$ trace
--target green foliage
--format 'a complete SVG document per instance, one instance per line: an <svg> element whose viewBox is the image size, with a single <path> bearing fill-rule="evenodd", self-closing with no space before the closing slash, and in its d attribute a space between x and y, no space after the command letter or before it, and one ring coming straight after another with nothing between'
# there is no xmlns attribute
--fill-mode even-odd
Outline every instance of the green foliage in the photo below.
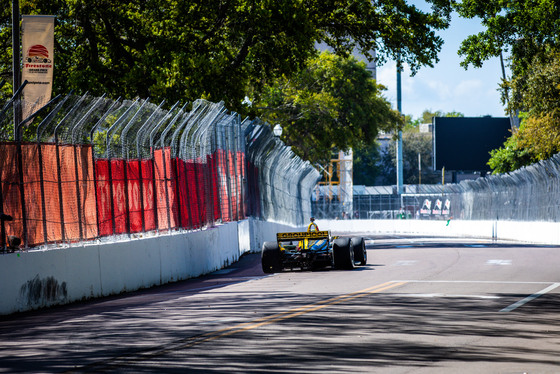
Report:
<svg viewBox="0 0 560 374"><path fill-rule="evenodd" d="M291 79L285 77L274 82L263 95L260 102L254 104L263 111L258 115L271 123L280 123L284 129L282 138L299 156L312 162L327 163L330 159L333 151L346 151L350 148L358 150L374 143L379 130L390 132L402 126L402 118L379 93L384 88L376 84L366 69L365 63L356 61L353 57L342 58L328 52L323 52L319 57L309 60L306 67Z"/></svg>
<svg viewBox="0 0 560 374"><path fill-rule="evenodd" d="M440 110L433 112L430 110L424 110L422 114L421 123L432 123L432 118L435 117L464 117L464 114L456 111L446 112L440 111Z"/></svg>
<svg viewBox="0 0 560 374"><path fill-rule="evenodd" d="M470 18L480 17L486 29L477 35L472 35L463 42L459 52L464 56L463 66L481 66L485 60L500 55L502 51L510 52L511 80L502 83L502 95L510 113L525 112L521 128L500 149L493 152L489 163L494 173L507 172L540 160L548 158L560 151L560 60L559 56L560 44L560 8L557 1L549 0L534 1L530 0L509 0L489 2L485 0L464 0L455 5L459 15Z"/></svg>
<svg viewBox="0 0 560 374"><path fill-rule="evenodd" d="M419 184L418 154L421 154L421 184L433 184L439 182L439 174L433 171L432 162L432 138L430 133L420 133L416 131L407 131L403 133L403 176L404 184ZM383 184L396 184L396 142L393 141L382 155L381 161L382 167Z"/></svg>
<svg viewBox="0 0 560 374"><path fill-rule="evenodd" d="M514 75L522 72L531 62L535 56L545 55L548 47L553 46L559 46L560 37L560 8L555 0L506 0L498 1L476 0L465 0L455 3L455 8L460 16L468 18L480 18L485 30L475 35L470 36L462 42L459 53L465 57L461 64L465 68L470 65L479 67L489 58L499 56L502 51L510 52L515 62Z"/></svg>
<svg viewBox="0 0 560 374"><path fill-rule="evenodd" d="M361 185L372 186L376 185L376 181L381 173L380 161L381 157L378 144L377 143L371 146L354 152L353 157L353 181L354 185Z"/></svg>
<svg viewBox="0 0 560 374"><path fill-rule="evenodd" d="M535 158L531 156L530 152L526 149L520 146L518 142L518 138L515 136L510 136L501 149L494 150L490 152L491 157L488 163L492 170L492 174L505 173L510 172L535 162Z"/></svg>
<svg viewBox="0 0 560 374"><path fill-rule="evenodd" d="M403 131L409 131L418 130L419 127L421 123L423 123L420 118L415 119L410 115L405 115L404 118L404 123L405 123Z"/></svg>
<svg viewBox="0 0 560 374"><path fill-rule="evenodd" d="M305 66L308 59L316 55L316 43L324 43L342 57L356 51L368 56L375 48L379 62L399 57L415 71L423 66L433 66L443 41L434 32L448 27L450 8L448 0L429 0L433 5L431 12L423 12L402 0L383 0L377 3L366 0L347 1L337 0L320 1L298 0L262 1L236 0L134 0L125 2L113 0L20 0L21 14L51 14L56 16L55 35L55 71L54 94L68 92L74 88L78 94L88 91L97 97L106 92L110 97L149 97L155 102L165 99L172 103L205 98L215 101L225 101L226 107L246 115L251 111L241 104L250 86L258 98L263 85L283 76L291 77ZM11 1L0 0L0 79L11 81ZM10 83L0 90L0 99L5 99L12 92Z"/></svg>
<svg viewBox="0 0 560 374"><path fill-rule="evenodd" d="M560 106L560 51L554 51L550 50L546 58L535 57L524 73L514 77L508 85L512 89L511 104L510 109L527 112L530 116L548 113L552 113L559 110Z"/></svg>
<svg viewBox="0 0 560 374"><path fill-rule="evenodd" d="M516 76L508 83L508 87L511 91L510 110L515 111L523 111L521 115L522 124L519 130L506 142L502 148L493 152L489 164L495 173L509 172L537 161L547 159L560 151L560 52L551 51L546 58L535 57L530 65L526 68L524 73Z"/></svg>
<svg viewBox="0 0 560 374"><path fill-rule="evenodd" d="M404 116L405 124L403 130L403 177L406 184L419 184L418 165L418 154L421 154L421 184L428 184L439 183L440 175L432 170L432 163L433 147L431 133L419 133L419 125L423 123L431 123L434 116L443 117L463 117L463 114L455 111L449 112L425 110L420 118L414 118L409 115ZM378 143L354 153L354 184L374 185L378 184L389 185L396 183L396 143L393 138L384 151L380 151Z"/></svg>
<svg viewBox="0 0 560 374"><path fill-rule="evenodd" d="M95 154L100 157L106 157L107 153L107 137L108 129L103 130L95 132L93 139L93 145ZM111 138L110 143L113 149L118 149L118 145L121 143L121 138L120 134L113 134Z"/></svg>

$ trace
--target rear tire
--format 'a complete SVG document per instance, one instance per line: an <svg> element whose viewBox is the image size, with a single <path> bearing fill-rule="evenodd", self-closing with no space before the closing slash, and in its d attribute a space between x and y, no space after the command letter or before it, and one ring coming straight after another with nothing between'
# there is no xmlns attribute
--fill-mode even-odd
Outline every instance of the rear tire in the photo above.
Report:
<svg viewBox="0 0 560 374"><path fill-rule="evenodd" d="M354 255L349 238L340 238L334 240L333 245L333 264L336 269L345 269L350 270L354 268Z"/></svg>
<svg viewBox="0 0 560 374"><path fill-rule="evenodd" d="M261 256L262 269L264 273L270 273L281 272L282 268L281 252L277 242L264 242L263 244Z"/></svg>
<svg viewBox="0 0 560 374"><path fill-rule="evenodd" d="M355 237L351 239L351 246L354 253L354 257L356 262L358 262L361 266L366 265L367 261L367 252L365 246L365 240L361 237Z"/></svg>

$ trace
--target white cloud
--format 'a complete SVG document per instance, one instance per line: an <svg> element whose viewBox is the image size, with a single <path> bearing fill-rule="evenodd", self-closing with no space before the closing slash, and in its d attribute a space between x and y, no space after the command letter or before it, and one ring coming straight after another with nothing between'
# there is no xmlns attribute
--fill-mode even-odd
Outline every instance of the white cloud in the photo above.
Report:
<svg viewBox="0 0 560 374"><path fill-rule="evenodd" d="M464 80L459 82L456 86L453 93L459 97L469 97L478 96L485 88L483 82L479 80Z"/></svg>

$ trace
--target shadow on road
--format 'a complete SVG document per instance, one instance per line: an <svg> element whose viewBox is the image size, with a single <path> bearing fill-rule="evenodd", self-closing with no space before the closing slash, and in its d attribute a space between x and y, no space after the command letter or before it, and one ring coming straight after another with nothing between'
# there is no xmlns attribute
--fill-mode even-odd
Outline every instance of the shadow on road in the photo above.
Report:
<svg viewBox="0 0 560 374"><path fill-rule="evenodd" d="M560 332L560 294L547 294L511 313L499 313L506 297L515 300L528 295L501 294L499 299L473 300L469 298L427 298L391 293L370 294L310 312L257 326L241 324L335 297L340 295L311 296L294 292L254 291L230 292L225 286L262 277L258 255L249 255L228 272L117 297L15 316L0 322L0 372L62 372L211 373L239 372L248 373L277 373L292 372L319 373L332 372L351 373L391 367L423 367L445 362L477 363L484 362L523 363L537 365L557 365L559 354L557 337ZM496 344L478 344L483 338L495 339Z"/></svg>

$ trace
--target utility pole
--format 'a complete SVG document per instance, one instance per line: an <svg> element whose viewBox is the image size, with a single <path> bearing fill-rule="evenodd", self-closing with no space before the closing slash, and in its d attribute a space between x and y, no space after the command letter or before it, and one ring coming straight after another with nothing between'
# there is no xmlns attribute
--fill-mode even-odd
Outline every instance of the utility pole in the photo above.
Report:
<svg viewBox="0 0 560 374"><path fill-rule="evenodd" d="M20 17L19 0L12 0L12 29L13 67L13 95L15 95L19 88L21 83L20 50ZM19 138L17 130L21 121L21 99L16 97L13 103L14 135L14 139L16 142Z"/></svg>
<svg viewBox="0 0 560 374"><path fill-rule="evenodd" d="M417 184L421 185L421 153L418 153L418 165L419 179L419 183Z"/></svg>
<svg viewBox="0 0 560 374"><path fill-rule="evenodd" d="M399 195L403 193L403 154L402 150L403 146L402 139L402 131L399 131L398 135L397 148L397 187ZM402 117L401 82L401 73L402 67L400 57L397 61L397 108L399 113Z"/></svg>

